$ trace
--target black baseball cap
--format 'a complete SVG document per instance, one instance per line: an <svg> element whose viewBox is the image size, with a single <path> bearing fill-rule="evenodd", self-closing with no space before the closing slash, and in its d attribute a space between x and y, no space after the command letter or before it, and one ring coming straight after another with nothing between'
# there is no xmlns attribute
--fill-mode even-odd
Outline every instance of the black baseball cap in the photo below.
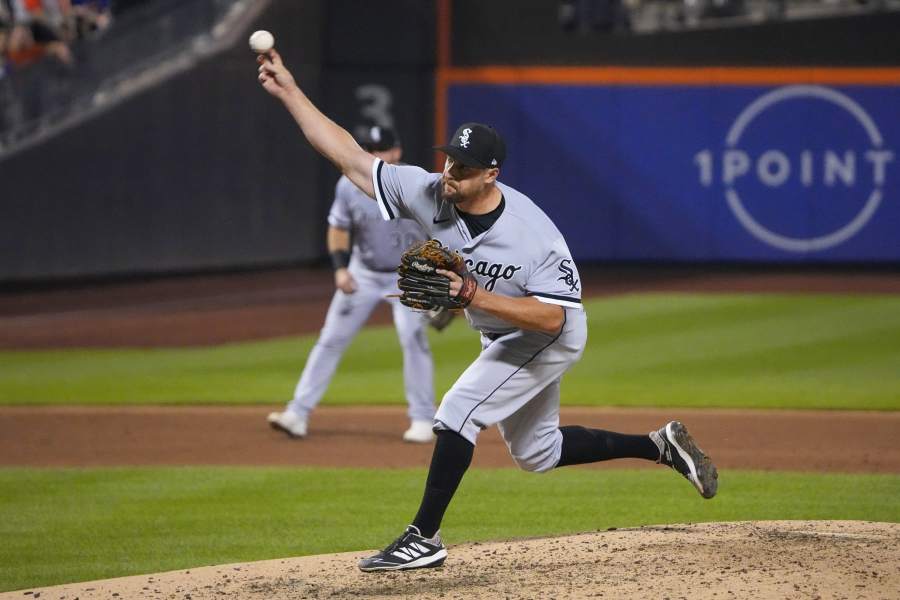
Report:
<svg viewBox="0 0 900 600"><path fill-rule="evenodd" d="M448 145L434 147L443 152L464 165L477 168L493 168L501 166L506 157L506 144L496 130L487 125L472 122L461 125L455 132Z"/></svg>
<svg viewBox="0 0 900 600"><path fill-rule="evenodd" d="M364 126L359 129L360 133L357 140L360 146L367 151L387 151L400 145L400 141L395 131L391 128L378 126Z"/></svg>

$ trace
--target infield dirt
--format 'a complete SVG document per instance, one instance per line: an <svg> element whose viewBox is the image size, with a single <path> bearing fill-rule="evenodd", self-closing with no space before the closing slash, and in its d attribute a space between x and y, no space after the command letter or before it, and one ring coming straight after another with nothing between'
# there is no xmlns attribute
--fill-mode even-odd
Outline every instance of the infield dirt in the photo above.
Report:
<svg viewBox="0 0 900 600"><path fill-rule="evenodd" d="M427 599L562 598L648 598L718 600L723 598L884 599L900 598L900 524L839 521L781 521L660 526L587 533L548 539L515 540L451 546L447 562L441 568L393 573L362 574L355 565L365 551L208 567L0 594L0 598L89 599L129 598L191 600L227 598L387 598L410 597Z"/></svg>
<svg viewBox="0 0 900 600"><path fill-rule="evenodd" d="M310 421L310 437L297 441L267 427L266 414L282 407L0 407L0 466L73 467L164 465L293 465L378 468L427 467L433 446L402 443L401 434L408 424L403 407L319 407ZM733 468L833 472L900 473L900 413L839 411L679 410L590 408L562 407L561 424L573 423L617 431L645 433L674 418L681 419L722 468ZM515 467L495 427L479 436L473 467ZM655 464L633 458L592 465L583 468L658 468Z"/></svg>

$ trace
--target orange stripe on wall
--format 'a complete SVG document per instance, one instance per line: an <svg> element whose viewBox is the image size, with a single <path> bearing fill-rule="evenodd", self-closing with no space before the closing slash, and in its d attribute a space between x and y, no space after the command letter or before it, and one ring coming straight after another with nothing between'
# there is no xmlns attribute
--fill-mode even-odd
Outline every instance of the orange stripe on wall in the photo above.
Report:
<svg viewBox="0 0 900 600"><path fill-rule="evenodd" d="M451 84L536 85L627 85L650 86L725 86L809 84L831 85L898 86L900 82L900 68L838 67L662 67L623 67L619 66L599 67L493 66L467 68L439 66L435 78L435 132L436 146L443 143L448 111L448 89ZM435 163L437 170L443 169L443 156L438 155ZM438 0L448 5L451 0ZM449 20L446 24L449 33Z"/></svg>
<svg viewBox="0 0 900 600"><path fill-rule="evenodd" d="M803 84L860 85L900 85L900 68L875 68L859 67L847 68L825 67L683 67L552 67L530 66L518 67L496 66L468 68L439 68L438 79L443 79L445 84L459 83L577 85L691 85L697 86L720 85L770 85Z"/></svg>
<svg viewBox="0 0 900 600"><path fill-rule="evenodd" d="M448 110L448 87L453 84L479 83L501 85L529 84L534 85L626 85L649 86L726 86L814 84L827 85L900 86L900 67L836 67L820 66L786 67L642 67L619 66L585 67L519 66L452 67L452 0L436 0L436 48L434 138L436 146L445 142ZM438 172L443 169L443 155L436 154L435 167Z"/></svg>

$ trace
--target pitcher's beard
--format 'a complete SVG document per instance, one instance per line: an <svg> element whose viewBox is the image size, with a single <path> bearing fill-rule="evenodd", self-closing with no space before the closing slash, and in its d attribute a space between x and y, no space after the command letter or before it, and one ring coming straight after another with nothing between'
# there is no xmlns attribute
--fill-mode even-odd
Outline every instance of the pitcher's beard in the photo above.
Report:
<svg viewBox="0 0 900 600"><path fill-rule="evenodd" d="M465 199L459 194L459 190L447 184L442 184L441 193L442 200L444 200L456 204L460 202Z"/></svg>

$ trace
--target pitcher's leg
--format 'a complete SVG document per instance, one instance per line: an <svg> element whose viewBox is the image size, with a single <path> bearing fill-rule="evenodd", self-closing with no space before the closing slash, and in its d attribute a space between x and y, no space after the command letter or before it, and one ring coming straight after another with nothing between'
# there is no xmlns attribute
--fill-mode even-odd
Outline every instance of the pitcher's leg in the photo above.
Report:
<svg viewBox="0 0 900 600"><path fill-rule="evenodd" d="M441 566L447 555L447 550L442 541L439 529L444 513L472 459L474 448L473 444L456 433L447 430L438 432L423 498L415 519L393 543L373 556L362 559L357 565L364 572Z"/></svg>
<svg viewBox="0 0 900 600"><path fill-rule="evenodd" d="M444 514L463 476L470 465L474 452L474 445L454 432L448 431L438 431L422 501L413 523L424 537L430 538L436 534L439 529Z"/></svg>
<svg viewBox="0 0 900 600"><path fill-rule="evenodd" d="M562 435L562 451L558 466L582 464L621 458L637 458L654 461L670 467L684 476L705 499L716 496L718 484L717 468L709 456L705 454L683 424L677 421L671 421L656 431L652 431L647 435L633 435L575 426L560 427Z"/></svg>
<svg viewBox="0 0 900 600"><path fill-rule="evenodd" d="M445 395L435 416L436 428L455 431L473 443L481 430L503 421L515 413L549 385L560 378L577 358L579 353L558 343L554 336L532 332L519 331L500 338L486 345L480 355L463 373Z"/></svg>
<svg viewBox="0 0 900 600"><path fill-rule="evenodd" d="M717 494L718 474L714 463L699 447L684 425L677 421L670 422L657 431L634 435L577 426L559 426L559 380L551 384L513 414L497 424L515 462L524 470L542 472L558 467L625 458L635 458L654 461L672 468L683 475L704 498L712 498Z"/></svg>
<svg viewBox="0 0 900 600"><path fill-rule="evenodd" d="M561 466L590 463L621 458L636 458L657 461L660 453L658 448L647 434L634 435L576 426L565 426L560 428L563 440L561 457L557 466Z"/></svg>
<svg viewBox="0 0 900 600"><path fill-rule="evenodd" d="M557 378L540 391L533 399L507 418L498 423L498 428L515 463L524 470L536 472L544 472L551 469L557 465L562 451L563 437L559 427L560 393L560 379Z"/></svg>

